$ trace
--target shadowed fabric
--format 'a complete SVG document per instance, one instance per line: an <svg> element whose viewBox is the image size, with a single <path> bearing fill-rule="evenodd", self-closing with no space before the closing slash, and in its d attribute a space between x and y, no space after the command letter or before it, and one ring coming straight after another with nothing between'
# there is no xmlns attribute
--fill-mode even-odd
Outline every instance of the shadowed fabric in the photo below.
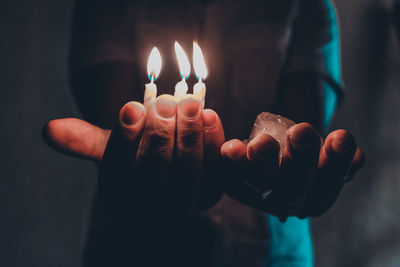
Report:
<svg viewBox="0 0 400 267"><path fill-rule="evenodd" d="M323 0L243 1L187 1L175 2L170 6L151 1L137 1L81 0L76 4L73 35L70 59L72 89L85 116L91 121L109 128L114 114L126 101L141 99L144 91L144 84L148 82L146 71L147 58L153 46L158 46L163 60L163 68L156 82L160 93L173 93L172 89L180 77L173 48L174 41L178 40L187 53L191 55L192 41L197 40L203 50L210 76L206 79L207 89L206 106L215 110L221 117L227 138L247 139L257 114L263 111L274 111L280 96L281 78L297 75L330 84L325 91L326 107L324 111L326 124L330 119L337 102L335 96L339 94L340 73L338 63L337 33L333 10L329 2ZM312 246L308 220L289 219L286 223L281 223L275 218L241 204L226 196L216 205L197 220L209 223L193 223L193 227L187 225L181 229L182 233L183 250L194 257L178 261L184 265L193 265L197 257L210 258L210 262L224 266L313 266ZM117 84L110 83L112 90L104 86L110 80L122 81ZM196 79L192 74L188 81L190 88ZM95 244L88 244L91 252L96 251ZM93 98L99 91L103 96L98 98ZM212 251L203 245L212 244Z"/></svg>

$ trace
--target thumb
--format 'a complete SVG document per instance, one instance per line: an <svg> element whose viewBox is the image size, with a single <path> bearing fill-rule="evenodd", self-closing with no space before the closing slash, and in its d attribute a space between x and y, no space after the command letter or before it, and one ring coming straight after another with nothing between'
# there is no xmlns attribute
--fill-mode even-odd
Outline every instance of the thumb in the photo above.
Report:
<svg viewBox="0 0 400 267"><path fill-rule="evenodd" d="M100 162L103 156L111 131L100 128L80 119L70 118L63 119L50 120L46 125L43 126L42 133L42 137L46 144L58 151L62 153L76 157L91 159Z"/></svg>

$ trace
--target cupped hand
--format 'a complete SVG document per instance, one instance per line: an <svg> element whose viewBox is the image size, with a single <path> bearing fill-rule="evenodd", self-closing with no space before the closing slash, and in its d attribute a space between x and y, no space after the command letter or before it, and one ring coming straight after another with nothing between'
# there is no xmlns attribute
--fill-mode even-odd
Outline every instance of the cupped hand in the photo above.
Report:
<svg viewBox="0 0 400 267"><path fill-rule="evenodd" d="M98 162L100 167L99 176L98 196L103 204L117 214L134 214L139 212L148 216L155 211L162 217L171 214L178 215L198 209L203 210L213 205L222 196L222 182L216 168L219 166L220 148L225 140L221 122L217 114L211 110L204 110L198 101L192 98L185 99L177 104L171 96L163 95L145 107L137 102L129 102L120 110L117 122L112 130L105 130L79 119L70 118L53 120L46 124L43 133L44 138L50 146L61 152L78 157L92 159Z"/></svg>
<svg viewBox="0 0 400 267"><path fill-rule="evenodd" d="M352 135L344 130L337 130L330 133L324 141L309 123L299 123L287 130L286 135L286 146L282 154L282 159L279 158L279 144L274 138L267 134L261 134L253 139L248 143L237 140L231 140L222 145L221 152L228 166L227 170L230 170L227 191L228 195L245 204L277 216L283 221L289 216L296 216L302 218L319 216L328 210L335 202L343 186L347 181L351 180L364 163L364 156Z"/></svg>

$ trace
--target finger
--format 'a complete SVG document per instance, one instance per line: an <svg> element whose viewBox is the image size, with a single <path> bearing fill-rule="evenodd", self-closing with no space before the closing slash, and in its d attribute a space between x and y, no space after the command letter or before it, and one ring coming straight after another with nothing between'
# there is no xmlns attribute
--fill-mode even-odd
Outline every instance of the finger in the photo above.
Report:
<svg viewBox="0 0 400 267"><path fill-rule="evenodd" d="M118 116L118 120L115 124L112 130L103 159L105 167L112 169L109 165L118 165L118 167L114 166L114 169L118 169L131 168L135 163L139 143L146 119L146 110L142 104L138 102L129 102L122 107Z"/></svg>
<svg viewBox="0 0 400 267"><path fill-rule="evenodd" d="M47 145L62 153L77 157L90 159L98 161L101 161L111 131L102 129L87 122L79 119L71 118L67 118L63 119L58 119L50 121L42 128L42 136Z"/></svg>
<svg viewBox="0 0 400 267"><path fill-rule="evenodd" d="M319 134L309 123L301 123L295 125L288 130L286 134L286 146L283 153L279 173L279 179L275 184L270 197L267 200L266 204L267 208L277 215L282 219L288 216L290 212L296 208L295 205L300 198L304 195L310 184L315 170L317 166L319 152L321 143Z"/></svg>
<svg viewBox="0 0 400 267"><path fill-rule="evenodd" d="M318 170L307 197L307 211L309 216L318 216L330 208L336 200L343 186L357 147L354 137L348 132L344 130L337 130L329 134L321 150L318 165Z"/></svg>
<svg viewBox="0 0 400 267"><path fill-rule="evenodd" d="M204 175L201 183L201 187L197 209L202 211L207 209L216 203L222 195L225 182L222 174L221 161L221 148L225 140L222 124L217 114L212 109L207 109L202 112L204 139Z"/></svg>
<svg viewBox="0 0 400 267"><path fill-rule="evenodd" d="M204 133L204 139L205 155L204 155L207 160L212 160L215 158L219 158L222 145L224 144L225 139L223 127L220 119L216 112L210 109L205 109L202 114Z"/></svg>
<svg viewBox="0 0 400 267"><path fill-rule="evenodd" d="M223 159L224 167L224 174L226 177L226 187L225 192L231 197L246 205L257 206L262 202L260 197L258 198L259 193L255 187L246 182L246 179L248 171L247 147L245 143L237 139L233 139L226 142L222 145L221 150L221 155Z"/></svg>
<svg viewBox="0 0 400 267"><path fill-rule="evenodd" d="M172 96L168 95L161 95L154 101L150 102L147 108L147 115L142 138L137 156L136 169L141 178L143 195L148 195L143 197L159 199L161 202L164 197L166 178L168 177L173 156L174 149L176 122L176 103ZM155 199L153 202L158 203Z"/></svg>
<svg viewBox="0 0 400 267"><path fill-rule="evenodd" d="M255 186L260 189L265 191L271 189L272 185L278 169L279 159L279 153L280 147L278 142L273 137L269 135L264 133L257 136L248 143L247 150L247 157L250 163L250 170L248 178L247 176L247 181Z"/></svg>
<svg viewBox="0 0 400 267"><path fill-rule="evenodd" d="M236 139L224 143L221 149L221 153L225 167L224 170L227 177L226 186L226 191L227 195L235 199L241 203L264 211L264 201L268 194L258 189L246 181L246 177L248 176L249 168L249 163L247 157L247 149L246 144Z"/></svg>
<svg viewBox="0 0 400 267"><path fill-rule="evenodd" d="M348 182L352 180L355 176L358 171L364 166L365 162L365 155L361 149L362 148L358 147L355 154L353 159L351 165L346 182Z"/></svg>
<svg viewBox="0 0 400 267"><path fill-rule="evenodd" d="M234 139L226 142L222 145L221 149L221 153L222 157L234 163L237 162L245 161L247 158L247 148L245 144L239 140L238 139Z"/></svg>
<svg viewBox="0 0 400 267"><path fill-rule="evenodd" d="M200 191L201 179L202 175L204 142L203 131L203 127L202 108L200 102L192 97L187 97L179 102L177 110L177 124L176 155L174 179L173 184L175 184L174 188L176 200L180 207L189 210L193 210Z"/></svg>
<svg viewBox="0 0 400 267"><path fill-rule="evenodd" d="M146 119L146 110L142 104L138 102L129 102L123 106L118 115L118 119L113 128L110 136L100 165L98 193L105 208L116 214L126 214L126 210L132 202L132 196L135 189L138 188L137 183L138 177L135 173L135 161L139 143ZM116 212L116 206L119 210Z"/></svg>

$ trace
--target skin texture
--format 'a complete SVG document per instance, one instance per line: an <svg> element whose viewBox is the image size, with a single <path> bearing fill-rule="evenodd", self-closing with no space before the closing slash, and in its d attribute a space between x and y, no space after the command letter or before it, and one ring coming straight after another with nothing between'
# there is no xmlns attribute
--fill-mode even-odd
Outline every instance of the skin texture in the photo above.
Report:
<svg viewBox="0 0 400 267"><path fill-rule="evenodd" d="M175 210L191 211L200 205L202 210L215 204L223 190L243 203L278 216L283 219L289 215L304 216L319 216L331 207L348 177L353 177L363 164L364 157L353 136L345 130L337 130L329 134L321 146L321 138L316 130L308 123L296 124L286 132L287 144L281 160L278 159L279 146L276 140L267 134L260 135L247 144L238 140L231 140L225 143L222 125L216 113L211 110L202 110L198 102L192 99L188 99L177 105L173 102L159 97L156 102L147 111L139 102L130 102L121 109L119 116L119 122L110 135L110 130L104 130L79 119L64 119L49 121L44 132L49 144L61 151L80 157L89 158L100 162L100 177L109 175L114 177L130 175L138 179L145 176L156 188L166 183L175 190L175 199L171 200ZM217 166L220 156L225 159L223 176ZM260 195L271 188L272 194L265 199ZM302 207L293 209L293 204L302 198ZM200 202L209 202L196 205L199 199L200 191L204 192ZM225 189L223 177L229 177ZM115 190L114 194L122 195Z"/></svg>
<svg viewBox="0 0 400 267"><path fill-rule="evenodd" d="M181 124L179 109L175 117L176 126L173 137L172 129L146 121L144 131L139 142L139 153L134 149L126 155L115 153L109 157L107 151L101 161L99 191L108 191L111 187L101 181L113 181L120 176L134 177L125 183L118 181L116 189L103 201L103 205L111 203L115 196L134 195L135 199L127 199L119 205L110 205L114 208L126 203L126 207L115 214L124 217L133 212L131 220L137 219L149 224L153 221L162 223L169 217L178 224L193 211L204 210L218 202L221 190L241 202L276 215L283 219L289 214L304 216L315 201L320 201L315 194L310 194L312 188L322 188L321 199L332 189L313 186L315 181L321 181L317 175L320 150L320 136L314 128L300 125L295 129L291 140L295 140L296 144L288 146L282 161L278 162L276 142L269 136L261 136L247 144L237 140L226 143L220 153L219 146L210 141L211 147L207 147L207 130L203 121L203 132L199 131L199 115ZM111 128L116 115L127 99L141 99L143 92L143 83L148 81L143 76L143 69L138 56L133 64L120 59L91 66L72 76L72 88L81 111L89 121L104 128ZM285 84L278 84L279 88L259 88L269 90L277 90L279 95L273 113L281 114L298 122L308 122L322 134L323 107L320 81L303 75L284 77ZM267 74L260 79L274 79L287 64L291 56L279 48L278 53L273 53L272 65L263 70ZM270 10L279 12L269 12L273 21L273 30L279 32L282 24L276 27L276 20L282 21L289 20L290 3L282 4ZM162 77L169 79L178 73L170 70L165 72L157 83L160 89L170 89L170 82L162 84ZM255 114L251 114L245 122L239 120L239 125L249 131ZM253 4L245 4L243 10L249 9L248 14L261 15ZM338 188L332 194L335 200L344 182L340 182ZM226 63L220 62L224 69L231 69L230 59ZM210 83L211 87L223 91L230 88L218 88L218 83ZM112 150L113 133L105 151ZM223 34L214 43L220 42L226 48ZM266 198L259 198L271 188L273 192ZM223 61L234 55L224 51ZM148 211L160 214L158 220L150 220L155 215ZM84 39L80 40L79 35L75 44L79 47ZM133 160L135 169L130 167L123 171L124 166L129 166ZM124 34L123 38L136 36L129 31L129 35ZM187 20L188 24L184 24L184 28L189 29L191 20ZM258 22L258 16L253 16L250 21ZM314 45L314 36L310 40L306 44ZM233 81L232 77L221 75L225 79ZM248 90L251 85L245 85L241 90ZM112 32L111 38L114 39L119 34ZM131 240L137 239L140 234L136 233ZM115 165L107 163L115 158ZM334 166L341 161L334 162L328 161ZM227 129L232 129L232 125L226 124ZM141 225L139 229L146 229L146 225ZM160 229L156 225L148 229ZM202 26L199 30L207 35ZM224 162L218 161L222 154ZM330 197L322 201L331 202ZM112 26L107 23L106 30ZM114 138L118 140L117 130ZM142 54L139 49L135 54ZM173 226L167 222L163 225ZM310 57L311 63L316 60ZM207 117L203 112L203 120ZM57 144L63 143L57 139ZM220 175L221 168L224 175Z"/></svg>
<svg viewBox="0 0 400 267"><path fill-rule="evenodd" d="M258 136L249 143L235 139L225 142L223 127L217 114L211 110L203 110L194 100L176 104L168 102L168 97L161 96L146 109L139 102L130 102L124 105L122 99L140 99L136 96L129 96L125 92L133 92L138 95L140 86L135 84L135 78L125 73L132 73L131 65L121 64L103 65L84 74L73 81L79 105L90 122L112 130L102 129L88 122L72 118L52 120L43 129L44 140L53 148L67 154L96 161L99 166L99 179L84 257L87 266L126 266L129 262L133 266L160 266L156 258L171 262L170 266L178 266L173 255L185 255L183 246L188 245L183 235L190 232L190 221L193 216L215 205L224 193L246 205L277 216L283 221L290 215L301 217L321 215L333 205L347 179L352 178L364 163L364 157L351 134L344 130L338 130L329 134L325 140L321 139L322 125L322 105L313 105L320 101L321 89L320 82L295 76L288 77L275 111L294 120L309 122L297 124L287 131L287 145L281 161L278 157L279 147L276 140L267 135ZM117 101L103 105L110 94L119 96ZM104 96L90 98L96 91L104 92ZM136 250L134 259L129 256ZM113 124L115 116L118 120Z"/></svg>
<svg viewBox="0 0 400 267"><path fill-rule="evenodd" d="M244 204L275 215L284 220L290 215L301 217L321 215L333 205L348 177L353 177L365 160L352 135L343 129L332 132L321 146L321 137L309 123L298 123L287 131L287 145L280 161L278 157L279 145L271 136L265 134L257 137L248 143L237 140L225 141L222 124L217 114L211 110L203 110L197 101L190 99L178 104L161 96L146 109L139 102L130 102L124 105L112 130L105 130L81 120L69 118L50 121L44 128L43 135L48 144L59 151L75 156L95 160L99 165L99 178L84 255L85 266L125 266L129 263L133 266L160 266L159 260L172 266L179 266L174 255L186 255L188 234L193 233L191 222L196 215L216 204L224 193ZM272 190L265 198L263 194ZM130 256L135 250L135 257ZM155 252L160 257L153 257Z"/></svg>
<svg viewBox="0 0 400 267"><path fill-rule="evenodd" d="M95 160L99 165L99 179L88 236L84 259L88 266L117 266L129 263L140 266L147 264L157 265L157 259L148 254L155 251L160 251L161 258L168 260L183 243L180 234L197 211L201 211L215 204L222 195L222 182L216 181L222 177L216 166L220 166L220 149L225 139L220 119L214 111L203 109L198 101L190 98L177 104L168 97L160 96L146 108L138 102L129 102L122 107L118 115L118 119L112 130L105 130L81 120L69 118L50 121L44 128L43 134L48 144L59 151L75 156ZM134 249L138 255L133 259L128 257Z"/></svg>
<svg viewBox="0 0 400 267"><path fill-rule="evenodd" d="M228 194L245 204L275 215L284 220L289 216L305 217L310 216L318 216L324 213L333 205L348 177L352 177L361 167L364 161L364 156L351 134L344 130L337 130L329 134L325 142L321 146L321 139L315 129L309 123L300 123L290 128L286 133L287 145L279 163L279 147L277 141L267 134L263 134L253 139L248 145L238 140L232 140L225 143L221 150L222 156L229 161L231 171ZM265 200L262 194L268 192L271 188L271 192ZM249 177L252 179L241 179L241 177Z"/></svg>
<svg viewBox="0 0 400 267"><path fill-rule="evenodd" d="M82 120L71 118L52 120L45 125L43 133L44 138L48 145L59 151L76 157L92 159L100 164L100 178L104 172L113 177L124 176L133 176L136 180L144 176L149 180L153 180L160 184L169 183L169 186L182 188L179 193L179 202L190 203L185 209L194 210L199 197L199 192L203 185L201 178L202 173L209 173L212 168L216 174L209 174L203 182L211 184L213 182L206 180L217 176L216 166L220 158L220 148L225 140L221 122L217 114L211 110L203 110L199 102L191 98L186 99L177 104L166 96L160 96L146 110L143 105L138 102L129 102L122 107L118 116L118 121L111 131L103 129ZM221 193L217 196L207 195L206 199L214 199L213 204L219 199Z"/></svg>

